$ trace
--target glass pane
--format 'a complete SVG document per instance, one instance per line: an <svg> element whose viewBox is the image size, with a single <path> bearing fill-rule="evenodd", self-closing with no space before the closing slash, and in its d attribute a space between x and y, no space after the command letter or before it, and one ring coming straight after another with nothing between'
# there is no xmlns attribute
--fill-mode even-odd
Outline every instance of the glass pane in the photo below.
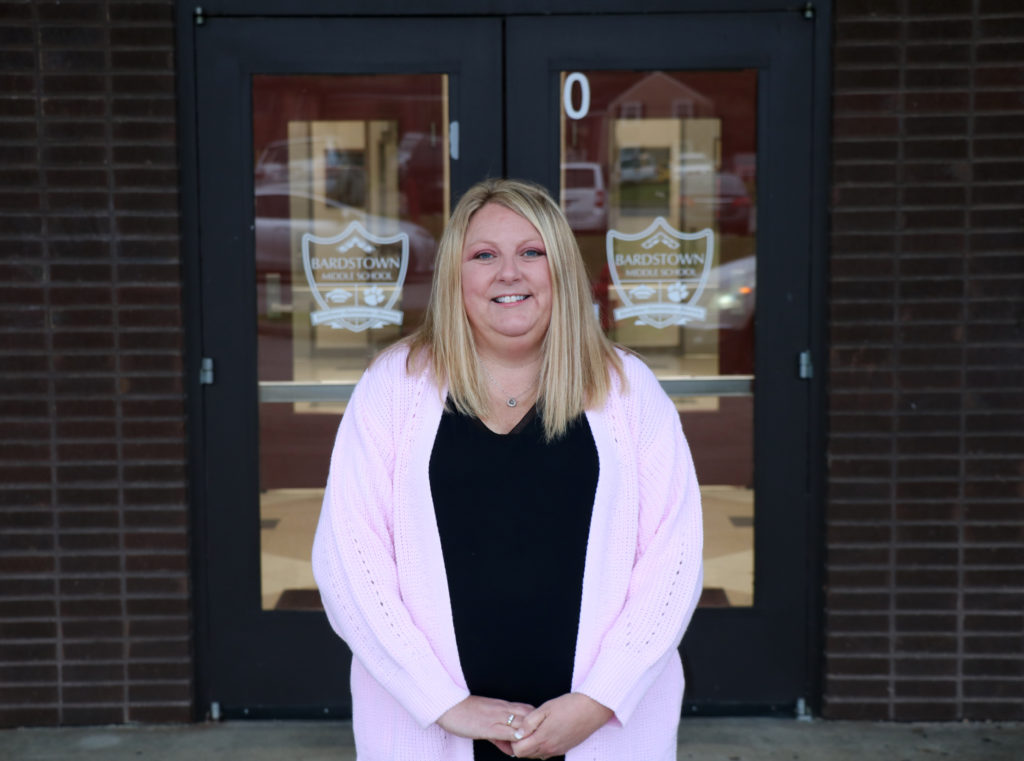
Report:
<svg viewBox="0 0 1024 761"><path fill-rule="evenodd" d="M262 398L272 389L281 401L260 404L261 574L264 609L319 609L309 558L331 447L344 403L331 384L356 382L374 354L420 325L427 304L437 242L449 212L448 108L446 75L253 76L254 192L259 384Z"/></svg>
<svg viewBox="0 0 1024 761"><path fill-rule="evenodd" d="M576 234L591 277L596 312L609 337L638 351L663 381L754 375L754 314L756 286L756 70L728 71L586 71L562 73L561 164L561 203ZM753 603L753 398L746 396L677 396L675 400L693 451L704 497L706 538L704 606L741 606Z"/></svg>

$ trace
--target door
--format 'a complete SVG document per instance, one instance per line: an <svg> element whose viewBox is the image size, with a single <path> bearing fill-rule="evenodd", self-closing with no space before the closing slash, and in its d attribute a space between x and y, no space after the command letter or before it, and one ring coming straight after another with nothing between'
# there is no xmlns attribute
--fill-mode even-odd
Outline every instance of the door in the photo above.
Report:
<svg viewBox="0 0 1024 761"><path fill-rule="evenodd" d="M683 646L689 709L727 710L730 705L788 708L809 694L809 613L810 474L809 469L810 385L800 372L800 355L810 346L812 25L799 13L674 16L514 18L507 24L508 172L533 178L559 191L593 277L594 293L608 334L642 353L675 399L694 455L703 498L706 536L704 597ZM603 206L595 205L588 187L603 189Z"/></svg>
<svg viewBox="0 0 1024 761"><path fill-rule="evenodd" d="M436 241L460 192L482 176L516 176L539 181L561 200L593 277L595 314L612 338L641 352L673 395L696 460L705 506L705 591L684 647L688 711L787 710L809 694L812 567L806 560L812 514L809 466L810 387L797 362L810 340L811 28L797 13L410 19L209 19L196 33L197 117L201 354L208 362L193 439L204 454L194 477L200 547L200 702L225 715L344 715L349 711L348 652L327 626L309 570L309 553L334 433L352 386L374 353L417 327L425 307Z"/></svg>
<svg viewBox="0 0 1024 761"><path fill-rule="evenodd" d="M215 16L196 29L200 292L202 306L201 351L208 367L200 399L203 466L195 478L200 548L199 701L222 715L343 715L349 712L348 651L326 623L310 573L310 548L331 445L347 395L371 355L413 328L426 303L435 248L450 201L478 177L501 172L500 21L492 19L408 20L347 19L233 19ZM474 149L461 156L459 130L475 136Z"/></svg>

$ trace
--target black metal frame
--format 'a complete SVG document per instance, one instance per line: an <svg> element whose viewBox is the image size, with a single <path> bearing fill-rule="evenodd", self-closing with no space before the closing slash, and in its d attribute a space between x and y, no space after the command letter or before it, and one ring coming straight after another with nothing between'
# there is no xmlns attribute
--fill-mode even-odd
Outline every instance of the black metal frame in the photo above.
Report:
<svg viewBox="0 0 1024 761"><path fill-rule="evenodd" d="M808 494L812 508L807 515L807 535L812 539L807 548L807 576L812 582L806 588L806 607L810 613L807 629L808 652L808 711L820 715L823 690L822 677L824 669L825 540L826 452L827 443L826 388L825 380L828 376L827 319L827 288L829 273L829 205L831 174L831 103L833 2L816 3L813 59L811 177L810 240L812 253L808 278L810 329L810 350L815 367L808 400Z"/></svg>
<svg viewBox="0 0 1024 761"><path fill-rule="evenodd" d="M809 384L799 430L793 433L810 454L803 478L806 524L799 529L807 542L802 548L808 585L800 592L806 612L804 696L815 710L820 700L824 494L826 297L827 267L827 197L829 161L831 2L818 2L809 13L803 3L727 0L700 2L649 0L640 4L605 0L586 3L565 0L488 3L485 13L474 0L411 3L404 0L381 0L368 12L364 3L332 0L222 0L205 4L199 19L193 3L179 2L177 10L178 91L182 194L183 295L185 316L193 552L197 715L204 714L215 695L209 674L219 655L212 647L210 633L211 611L207 583L210 578L211 539L206 496L211 467L208 460L206 408L214 402L207 396L212 387L199 386L199 359L208 353L202 326L209 321L233 318L229 309L218 315L204 314L200 294L206 274L200 258L199 206L201 193L222 192L251 204L251 187L201 187L198 174L201 131L198 125L197 23L216 25L218 17L391 17L400 16L455 17L468 16L509 17L513 26L521 16L563 14L578 19L600 19L602 15L695 14L696 20L711 12L731 14L741 24L755 12L786 10L813 25L812 46L810 154L806 168L810 190L807 272L807 320L801 340L812 350L816 376ZM703 713L781 713L793 711L792 700L770 698L739 704L688 704L688 711ZM556 191L557 146L549 135L538 136L556 158L532 170L512 150L503 168L516 167L516 175L533 177ZM349 706L334 704L325 711L323 705L284 709L235 703L241 715L335 715ZM785 423L785 410L757 412L757 426ZM725 67L741 58L725 54L711 65ZM758 358L780 349L760 342ZM612 68L612 64L601 66L580 60L580 68ZM559 65L571 66L571 56L563 50ZM742 611L700 611L729 617ZM275 20L275 30L290 23L287 18ZM228 363L222 359L217 373L228 372ZM508 81L510 103L518 97ZM572 38L557 39L564 49ZM246 399L242 403L255 409L255 401ZM759 387L770 380L758 377ZM222 399L223 403L237 403L241 400ZM758 197L768 199L766 187ZM788 354L793 346L780 347ZM245 167L238 176L248 177Z"/></svg>
<svg viewBox="0 0 1024 761"><path fill-rule="evenodd" d="M205 567L202 560L207 554L207 536L202 524L205 508L203 490L196 485L204 478L204 440L201 434L204 420L199 371L202 355L201 329L203 322L201 295L198 286L201 279L198 234L198 175L196 115L197 109L192 6L178 1L175 10L176 41L175 48L179 174L182 191L179 196L182 257L182 303L185 334L184 355L187 432L189 477L187 493L190 507L191 566L191 591L193 624L194 692L193 710L195 718L201 718L207 708L201 697L207 694L206 673L208 629Z"/></svg>
<svg viewBox="0 0 1024 761"><path fill-rule="evenodd" d="M392 16L448 16L595 15L669 13L746 13L756 11L790 11L813 16L831 8L829 0L806 2L779 0L645 0L641 3L631 3L626 0L492 0L482 5L478 0L426 0L419 2L408 0L376 0L371 5L362 0L302 0L296 3L285 0L210 0L201 4L179 0L182 7L191 16L196 8L201 8L203 16L329 17Z"/></svg>

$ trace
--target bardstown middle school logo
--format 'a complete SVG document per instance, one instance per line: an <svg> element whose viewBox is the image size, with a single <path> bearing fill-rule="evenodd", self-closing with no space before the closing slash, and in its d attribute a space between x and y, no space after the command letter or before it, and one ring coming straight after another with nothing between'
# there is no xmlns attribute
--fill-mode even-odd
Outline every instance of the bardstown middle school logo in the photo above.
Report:
<svg viewBox="0 0 1024 761"><path fill-rule="evenodd" d="M360 332L370 328L379 328L389 324L402 324L403 312L393 308L400 297L407 271L409 255L409 238L406 232L384 237L372 234L358 221L353 221L339 234L326 239L306 232L301 241L304 270L313 296L320 309L312 312L310 318L313 325L327 324L334 328Z"/></svg>
<svg viewBox="0 0 1024 761"><path fill-rule="evenodd" d="M707 283L714 253L714 231L709 228L693 233L682 233L674 228L660 215L641 233L625 234L612 229L606 233L606 250L610 274L622 305L614 310L615 321L636 318L636 324L662 328L706 319L706 309L697 305Z"/></svg>

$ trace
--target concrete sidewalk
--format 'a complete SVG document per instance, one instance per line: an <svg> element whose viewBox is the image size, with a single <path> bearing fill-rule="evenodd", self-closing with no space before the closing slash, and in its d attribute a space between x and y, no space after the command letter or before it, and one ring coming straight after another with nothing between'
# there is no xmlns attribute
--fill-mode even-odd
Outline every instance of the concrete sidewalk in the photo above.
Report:
<svg viewBox="0 0 1024 761"><path fill-rule="evenodd" d="M958 761L1024 761L1024 724L974 723L914 724L815 721L809 722L768 718L685 718L680 729L679 761L937 761L946 757ZM0 758L4 761L351 761L355 758L350 721L303 722L299 721L236 721L189 725L0 730Z"/></svg>

